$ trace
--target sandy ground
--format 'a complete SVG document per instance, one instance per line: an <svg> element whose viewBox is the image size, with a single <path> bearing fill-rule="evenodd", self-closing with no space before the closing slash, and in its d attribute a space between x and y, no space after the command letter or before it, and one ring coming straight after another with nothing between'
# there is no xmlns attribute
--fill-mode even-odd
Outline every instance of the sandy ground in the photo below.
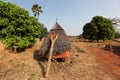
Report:
<svg viewBox="0 0 120 80"><path fill-rule="evenodd" d="M70 56L71 61L70 63L56 62L52 62L48 78L43 78L47 65L47 61L42 61L44 60L38 61L34 59L34 54L39 48L41 44L42 43L38 41L38 43L33 47L23 52L19 53L13 53L6 51L1 43L0 44L0 80L120 80L120 61L119 48L120 44L118 40L110 42L113 47L113 51L106 51L102 49L104 45L104 43L96 43L82 42L78 40L72 40L71 43L72 44L71 57Z"/></svg>

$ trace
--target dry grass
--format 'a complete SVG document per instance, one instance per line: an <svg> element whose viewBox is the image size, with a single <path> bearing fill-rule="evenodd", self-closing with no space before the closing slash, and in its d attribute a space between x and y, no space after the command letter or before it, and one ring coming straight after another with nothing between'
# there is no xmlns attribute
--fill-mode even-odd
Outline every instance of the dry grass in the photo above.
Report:
<svg viewBox="0 0 120 80"><path fill-rule="evenodd" d="M40 69L38 63L33 59L33 55L34 51L38 48L36 47L40 48L37 46L41 44L38 44L31 49L29 49L24 52L16 54L15 53L11 53L7 51L3 48L1 48L1 50L0 57L1 55L0 60L0 80L37 80L42 76L40 72ZM0 47L2 47L2 45L0 45Z"/></svg>
<svg viewBox="0 0 120 80"><path fill-rule="evenodd" d="M24 52L17 54L11 53L5 50L2 44L0 42L0 76L0 80L117 80L117 78L115 76L108 73L106 72L110 70L105 68L108 68L103 64L99 63L96 56L93 54L87 53L86 51L87 49L83 46L93 46L94 44L94 47L98 46L102 47L103 46L101 42L100 44L95 43L91 44L93 43L88 44L90 43L81 42L77 41L78 42L73 41L72 44L72 49L71 58L70 56L71 61L70 63L56 62L52 62L49 75L48 78L43 78L44 72L46 69L47 61L36 61L34 58L34 52L40 48L41 42L38 41L38 42L35 46L30 49L28 49ZM103 70L106 69L107 71Z"/></svg>

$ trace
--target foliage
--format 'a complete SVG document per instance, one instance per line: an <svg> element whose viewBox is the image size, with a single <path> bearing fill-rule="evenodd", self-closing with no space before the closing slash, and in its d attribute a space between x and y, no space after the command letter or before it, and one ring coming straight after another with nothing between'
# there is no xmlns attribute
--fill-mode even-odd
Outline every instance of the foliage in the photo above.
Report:
<svg viewBox="0 0 120 80"><path fill-rule="evenodd" d="M86 39L95 40L96 39L98 30L96 25L93 23L86 23L83 29L84 33L83 32L83 37Z"/></svg>
<svg viewBox="0 0 120 80"><path fill-rule="evenodd" d="M41 12L42 13L44 12L41 10L41 6L37 4L35 4L32 6L32 11L33 11L35 18L36 16L38 20L38 18ZM44 37L46 37L46 36L48 32L46 27L44 27L44 24L41 24L40 31L40 38L39 36L40 40Z"/></svg>
<svg viewBox="0 0 120 80"><path fill-rule="evenodd" d="M116 17L112 19L109 20L111 20L113 25L115 29L115 32L119 32L120 30L120 19Z"/></svg>
<svg viewBox="0 0 120 80"><path fill-rule="evenodd" d="M41 31L40 32L41 36L40 37L42 38L47 36L48 32L47 28L42 24L40 25L42 25L40 29Z"/></svg>
<svg viewBox="0 0 120 80"><path fill-rule="evenodd" d="M120 38L120 33L119 32L115 32L115 39Z"/></svg>
<svg viewBox="0 0 120 80"><path fill-rule="evenodd" d="M43 26L45 25L41 24L42 26L40 28L40 37L39 37L41 42L42 38L47 36L48 32L47 28Z"/></svg>
<svg viewBox="0 0 120 80"><path fill-rule="evenodd" d="M91 21L91 22L85 24L83 28L83 33L82 34L85 39L94 40L98 40L96 41L103 40L109 40L114 38L114 33L115 31L112 24L111 20L108 19L101 16L97 16L93 17L93 19Z"/></svg>
<svg viewBox="0 0 120 80"><path fill-rule="evenodd" d="M3 42L5 44L6 48L15 49L25 48L30 46L34 44L35 42L35 38L39 37L43 34L40 34L40 30L41 32L40 28L43 26L33 17L30 17L28 11L24 10L26 9L21 8L18 6L17 5L6 2L0 1L0 38Z"/></svg>
<svg viewBox="0 0 120 80"><path fill-rule="evenodd" d="M41 6L37 5L39 4L34 4L32 7L32 11L33 11L35 18L36 16L38 20L38 16L41 15L39 14L44 12L41 10Z"/></svg>
<svg viewBox="0 0 120 80"><path fill-rule="evenodd" d="M83 35L81 34L77 36L78 39L82 39L83 37Z"/></svg>

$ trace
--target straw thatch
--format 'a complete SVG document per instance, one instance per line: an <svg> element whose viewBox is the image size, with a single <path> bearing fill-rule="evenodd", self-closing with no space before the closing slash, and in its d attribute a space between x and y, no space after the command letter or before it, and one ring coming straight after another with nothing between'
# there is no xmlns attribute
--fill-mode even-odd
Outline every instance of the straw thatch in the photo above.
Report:
<svg viewBox="0 0 120 80"><path fill-rule="evenodd" d="M47 58L50 50L51 45L51 41L49 37L49 34L54 34L58 35L58 37L55 43L53 51L53 55L52 53L53 56L61 54L67 50L70 50L71 49L70 46L69 40L68 40L65 32L63 28L56 22L55 24L49 32L48 36L45 38L40 49L40 52L39 53L41 57L43 57Z"/></svg>

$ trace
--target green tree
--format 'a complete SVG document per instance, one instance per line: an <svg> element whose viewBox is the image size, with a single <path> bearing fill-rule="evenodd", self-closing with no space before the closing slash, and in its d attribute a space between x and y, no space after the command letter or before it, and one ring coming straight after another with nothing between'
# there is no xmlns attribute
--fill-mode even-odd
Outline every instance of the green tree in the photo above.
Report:
<svg viewBox="0 0 120 80"><path fill-rule="evenodd" d="M37 38L41 36L40 31L41 31L40 28L41 27L43 26L33 17L30 17L28 11L24 10L26 9L21 8L15 4L14 4L7 2L0 1L0 41L1 39L4 44L5 44L6 48L9 48L15 50L19 50L24 49L30 46L34 45L35 41L35 38Z"/></svg>
<svg viewBox="0 0 120 80"><path fill-rule="evenodd" d="M83 28L83 37L86 39L93 40L97 40L97 41L101 40L105 41L103 40L109 40L114 38L114 34L115 30L114 31L113 25L110 19L105 18L101 16L97 16L93 17L93 19L91 20L92 21L86 24L85 25Z"/></svg>
<svg viewBox="0 0 120 80"><path fill-rule="evenodd" d="M42 26L41 28L40 26L40 31L41 29L40 34L41 34L39 38L40 38L40 42L42 39L42 38L47 36L48 32L47 28L43 26L45 25L41 24Z"/></svg>
<svg viewBox="0 0 120 80"><path fill-rule="evenodd" d="M35 18L36 16L38 20L38 18L41 12L42 13L44 12L41 10L41 6L37 5L39 4L34 4L32 7L32 11L33 11Z"/></svg>
<svg viewBox="0 0 120 80"><path fill-rule="evenodd" d="M83 28L84 33L83 31L83 37L86 39L95 40L97 38L97 34L98 30L96 25L93 23L86 23Z"/></svg>
<svg viewBox="0 0 120 80"><path fill-rule="evenodd" d="M46 37L48 33L48 31L46 27L43 28L43 34L42 32L44 38L45 37Z"/></svg>
<svg viewBox="0 0 120 80"><path fill-rule="evenodd" d="M41 6L37 5L39 4L34 4L32 7L32 11L33 11L35 18L36 16L38 20L38 18L41 12L42 13L44 12L41 10ZM40 34L41 34L39 38L40 38L40 40L47 35L48 32L46 26L45 28L43 24L41 24L40 30Z"/></svg>

